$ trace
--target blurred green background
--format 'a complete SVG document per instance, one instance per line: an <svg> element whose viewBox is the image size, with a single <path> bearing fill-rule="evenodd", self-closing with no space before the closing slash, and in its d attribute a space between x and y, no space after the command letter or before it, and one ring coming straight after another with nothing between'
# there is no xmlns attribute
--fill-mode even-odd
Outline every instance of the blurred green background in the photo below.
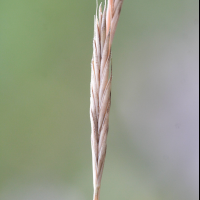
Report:
<svg viewBox="0 0 200 200"><path fill-rule="evenodd" d="M90 65L92 54L93 20L96 4L95 0L78 1L50 0L31 1L19 0L0 0L0 200L85 200L92 199L92 168L91 163L89 107ZM198 140L198 99L198 78L199 70L198 66L199 22L199 2L195 0L155 0L151 1L125 0L113 45L113 68L112 101L107 156L102 183L101 200L135 200L198 200L198 169L199 165Z"/></svg>

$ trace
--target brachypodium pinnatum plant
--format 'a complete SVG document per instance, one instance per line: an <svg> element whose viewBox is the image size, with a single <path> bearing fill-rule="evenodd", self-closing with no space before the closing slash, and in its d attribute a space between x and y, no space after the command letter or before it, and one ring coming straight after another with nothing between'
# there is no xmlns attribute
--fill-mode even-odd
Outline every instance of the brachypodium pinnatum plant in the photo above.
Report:
<svg viewBox="0 0 200 200"><path fill-rule="evenodd" d="M105 2L104 8L102 11L102 4L97 8L95 17L94 18L94 27L93 50L93 55L92 59L91 66L90 105L91 134L92 157L93 165L93 177L94 195L93 200L99 200L101 181L104 165L106 153L107 143L107 138L109 122L109 114L111 102L111 84L112 78L111 53L111 49L112 43L121 11L123 0L108 0L108 3Z"/></svg>

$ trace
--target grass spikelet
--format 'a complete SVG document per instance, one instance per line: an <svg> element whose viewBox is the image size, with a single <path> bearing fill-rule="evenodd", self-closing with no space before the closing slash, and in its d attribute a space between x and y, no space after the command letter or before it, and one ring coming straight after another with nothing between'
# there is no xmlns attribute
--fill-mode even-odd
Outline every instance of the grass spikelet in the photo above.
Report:
<svg viewBox="0 0 200 200"><path fill-rule="evenodd" d="M93 166L93 181L94 193L93 200L99 200L101 182L105 160L106 155L107 143L107 139L109 124L109 116L111 101L111 84L112 80L111 57L111 49L114 36L119 18L123 0L108 0L108 3L105 2L104 8L102 11L102 3L96 10L96 14L94 17L94 27L93 50L93 55L91 65L91 73L90 96L90 109L91 131L92 160Z"/></svg>

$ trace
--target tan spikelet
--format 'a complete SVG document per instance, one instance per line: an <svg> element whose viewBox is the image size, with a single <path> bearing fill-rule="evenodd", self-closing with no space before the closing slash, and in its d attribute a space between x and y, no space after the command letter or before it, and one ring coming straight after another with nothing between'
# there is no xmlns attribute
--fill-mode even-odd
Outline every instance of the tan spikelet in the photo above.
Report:
<svg viewBox="0 0 200 200"><path fill-rule="evenodd" d="M93 55L91 65L91 67L90 104L91 135L92 156L93 168L93 181L94 193L93 200L99 200L100 189L105 159L107 146L107 139L109 123L109 116L111 101L111 83L112 79L111 58L111 49L114 36L119 18L123 0L108 0L107 4L105 0L105 3L103 11L101 3L98 10L98 17L97 14L97 10L94 19L94 28L93 51Z"/></svg>

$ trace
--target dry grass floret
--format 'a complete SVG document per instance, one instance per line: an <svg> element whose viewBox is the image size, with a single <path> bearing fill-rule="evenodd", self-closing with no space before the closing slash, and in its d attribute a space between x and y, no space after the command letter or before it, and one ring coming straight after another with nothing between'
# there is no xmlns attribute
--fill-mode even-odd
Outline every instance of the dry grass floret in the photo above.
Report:
<svg viewBox="0 0 200 200"><path fill-rule="evenodd" d="M123 0L109 0L107 5L105 1L105 5L102 12L102 4L100 4L97 17L97 10L94 19L94 28L93 51L93 56L91 64L91 83L90 87L91 91L90 102L90 109L91 131L92 158L93 164L93 175L94 195L93 200L99 200L99 196L102 176L104 165L106 153L107 143L107 138L109 122L109 116L111 101L111 89L112 73L112 69L111 62L111 49L112 43L116 29L120 14Z"/></svg>

